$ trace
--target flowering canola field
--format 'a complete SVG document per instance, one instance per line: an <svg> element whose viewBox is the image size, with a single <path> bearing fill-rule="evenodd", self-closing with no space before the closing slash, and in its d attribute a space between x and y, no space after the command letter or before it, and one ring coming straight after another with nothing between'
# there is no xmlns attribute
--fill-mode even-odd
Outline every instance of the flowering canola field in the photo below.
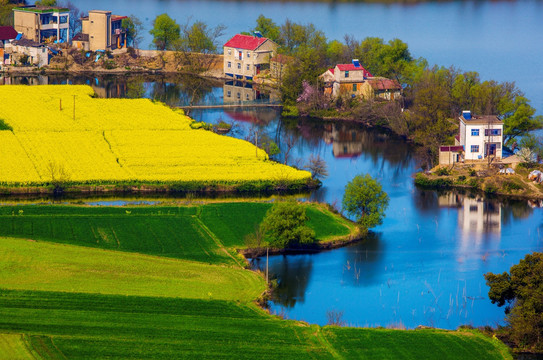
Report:
<svg viewBox="0 0 543 360"><path fill-rule="evenodd" d="M60 179L64 181L79 183L143 181L160 182L174 182L195 181L221 183L242 183L246 181L293 181L309 179L310 173L269 161L266 153L245 141L215 134L201 129L195 130L190 128L191 119L178 110L173 110L162 104L145 99L94 99L92 87L68 85L15 86L0 86L0 119L14 130L0 130L0 184L41 184Z"/></svg>

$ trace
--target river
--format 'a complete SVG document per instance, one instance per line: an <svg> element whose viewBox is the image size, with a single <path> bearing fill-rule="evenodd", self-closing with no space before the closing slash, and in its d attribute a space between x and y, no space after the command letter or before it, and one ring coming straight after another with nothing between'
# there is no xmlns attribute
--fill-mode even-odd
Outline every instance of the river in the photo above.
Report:
<svg viewBox="0 0 543 360"><path fill-rule="evenodd" d="M220 42L225 42L237 32L249 31L255 26L257 17L262 14L281 25L287 18L300 23L312 23L326 34L327 38L342 40L345 34L350 34L360 40L366 37L381 37L387 41L397 37L406 42L413 56L426 58L431 65L452 66L467 71L478 71L483 80L514 81L532 102L539 114L543 114L543 72L540 70L543 60L543 2L538 0L496 1L431 1L415 4L387 4L356 2L266 1L190 0L143 0L139 1L125 0L78 0L76 6L85 11L95 9L110 10L119 15L135 15L143 21L145 28L142 48L150 48L152 39L148 32L152 27L152 21L158 14L167 13L181 25L189 21L201 20L210 25L223 24L228 28Z"/></svg>
<svg viewBox="0 0 543 360"><path fill-rule="evenodd" d="M364 242L343 248L310 255L274 256L270 258L270 273L278 283L278 289L271 303L271 310L288 318L303 320L313 323L326 324L328 311L342 312L345 323L356 326L389 326L413 328L420 325L454 329L463 324L479 326L500 324L504 316L503 309L490 303L483 274L487 272L502 273L530 252L543 250L542 231L542 211L537 204L524 201L508 201L455 192L422 191L413 185L413 175L418 169L417 157L412 146L388 133L364 128L358 124L346 122L323 122L312 119L282 120L276 109L255 109L230 109L194 110L190 115L196 119L216 123L222 120L234 124L230 136L246 139L259 130L261 140L265 135L279 144L283 153L276 158L283 163L288 152L288 164L303 166L311 155L318 155L326 161L329 175L323 182L323 187L309 196L310 200L324 201L340 209L345 184L358 174L367 173L379 180L390 197L390 204L383 224ZM189 103L186 94L191 79L180 77L56 77L39 76L31 78L17 77L3 80L8 83L79 83L92 85L100 97L123 97L135 93L176 105ZM228 103L227 94L242 94L241 98L250 102L273 101L274 95L256 87L211 81L201 85L196 103ZM123 204L123 200L93 199L92 204L110 205ZM264 258L253 261L253 266L263 268L265 264Z"/></svg>

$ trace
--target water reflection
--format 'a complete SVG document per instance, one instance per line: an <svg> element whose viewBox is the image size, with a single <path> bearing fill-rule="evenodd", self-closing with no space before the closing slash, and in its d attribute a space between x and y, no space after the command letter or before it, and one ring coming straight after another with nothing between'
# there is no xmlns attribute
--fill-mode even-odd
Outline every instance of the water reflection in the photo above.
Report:
<svg viewBox="0 0 543 360"><path fill-rule="evenodd" d="M343 266L343 270L342 283L354 286L368 286L376 284L380 282L379 269L376 265L383 259L382 255L383 249L380 239L380 234L372 232L370 232L366 238L361 242L345 248L345 262Z"/></svg>

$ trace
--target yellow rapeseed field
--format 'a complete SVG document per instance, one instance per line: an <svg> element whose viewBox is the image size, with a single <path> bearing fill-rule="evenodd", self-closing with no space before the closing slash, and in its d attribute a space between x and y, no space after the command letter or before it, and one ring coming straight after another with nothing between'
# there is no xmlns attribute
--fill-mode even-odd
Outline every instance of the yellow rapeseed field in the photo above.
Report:
<svg viewBox="0 0 543 360"><path fill-rule="evenodd" d="M191 120L180 110L173 110L161 103L155 103L147 99L103 99L93 98L93 89L87 86L61 85L40 86L0 86L0 119L14 130L0 130L0 184L37 184L60 180L78 183L101 182L145 181L162 182L191 181L236 182L266 180L301 180L310 178L310 173L269 161L266 153L245 141L219 135L203 130L190 129Z"/></svg>

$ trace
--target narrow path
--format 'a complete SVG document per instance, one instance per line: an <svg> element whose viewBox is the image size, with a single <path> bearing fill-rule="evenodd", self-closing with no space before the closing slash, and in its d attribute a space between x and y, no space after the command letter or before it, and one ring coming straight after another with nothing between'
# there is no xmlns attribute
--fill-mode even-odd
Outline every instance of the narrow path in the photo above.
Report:
<svg viewBox="0 0 543 360"><path fill-rule="evenodd" d="M326 338L326 337L322 332L322 327L319 326L315 335L324 348L332 355L334 359L344 359L344 357L339 354L334 347L330 344Z"/></svg>
<svg viewBox="0 0 543 360"><path fill-rule="evenodd" d="M241 263L240 260L235 257L225 248L223 243L217 237L201 220L198 215L193 215L191 216L195 219L198 224L207 234L217 245L221 250L225 252L228 256L234 260L234 261L239 267L244 268L244 264Z"/></svg>

